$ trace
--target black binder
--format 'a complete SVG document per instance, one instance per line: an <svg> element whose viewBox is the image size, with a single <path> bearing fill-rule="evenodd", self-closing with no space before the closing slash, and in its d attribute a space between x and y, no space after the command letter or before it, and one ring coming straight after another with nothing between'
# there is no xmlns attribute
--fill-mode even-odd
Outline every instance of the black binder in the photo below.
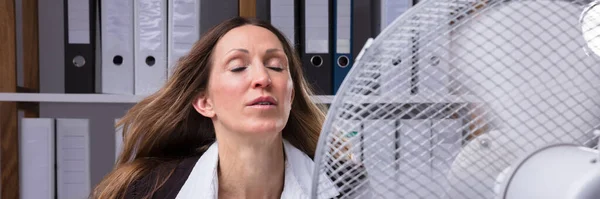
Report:
<svg viewBox="0 0 600 199"><path fill-rule="evenodd" d="M299 7L302 10L298 13L300 17L301 25L299 33L300 39L300 45L299 47L305 76L317 95L333 95L333 51L334 47L332 42L333 36L333 0L304 0ZM327 43L321 43L314 45L313 37L319 37L320 40L326 39ZM327 31L326 38L319 33ZM316 46L320 49L314 49Z"/></svg>
<svg viewBox="0 0 600 199"><path fill-rule="evenodd" d="M239 16L239 0L200 0L200 36L204 35L209 29L215 26L228 19Z"/></svg>
<svg viewBox="0 0 600 199"><path fill-rule="evenodd" d="M84 0L80 1L70 0L64 0L64 15L65 63L65 93L95 93L95 68L96 62L95 58L96 38L96 16L97 0Z"/></svg>

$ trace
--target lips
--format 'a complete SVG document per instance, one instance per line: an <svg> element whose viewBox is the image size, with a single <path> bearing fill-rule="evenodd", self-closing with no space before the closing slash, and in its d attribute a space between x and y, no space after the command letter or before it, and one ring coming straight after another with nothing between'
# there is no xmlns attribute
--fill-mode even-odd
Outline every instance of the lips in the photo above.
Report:
<svg viewBox="0 0 600 199"><path fill-rule="evenodd" d="M276 101L273 97L267 96L262 96L253 100L249 103L246 105L250 106L254 106L261 105L266 106L264 105L269 105L273 106L278 104L277 103Z"/></svg>

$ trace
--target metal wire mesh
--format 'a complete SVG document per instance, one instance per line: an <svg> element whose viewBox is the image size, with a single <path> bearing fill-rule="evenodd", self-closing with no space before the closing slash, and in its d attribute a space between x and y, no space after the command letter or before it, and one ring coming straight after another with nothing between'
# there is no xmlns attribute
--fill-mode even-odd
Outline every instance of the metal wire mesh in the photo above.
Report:
<svg viewBox="0 0 600 199"><path fill-rule="evenodd" d="M329 188L323 181L322 176L331 179L342 198L494 198L503 177L502 173L524 153L550 143L562 142L575 143L592 147L596 138L592 132L600 123L600 58L588 52L579 21L580 14L590 1L526 0L431 0L421 2L400 17L380 34L353 67L330 107L317 150L313 197Z"/></svg>

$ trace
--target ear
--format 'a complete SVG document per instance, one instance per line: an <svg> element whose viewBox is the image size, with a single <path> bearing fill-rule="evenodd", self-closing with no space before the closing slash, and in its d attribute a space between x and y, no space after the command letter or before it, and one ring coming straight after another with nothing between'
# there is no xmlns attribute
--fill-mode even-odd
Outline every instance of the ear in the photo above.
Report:
<svg viewBox="0 0 600 199"><path fill-rule="evenodd" d="M212 101L205 95L203 94L199 96L194 100L193 105L196 111L202 115L209 118L213 118L215 115L215 113L213 109L213 105Z"/></svg>

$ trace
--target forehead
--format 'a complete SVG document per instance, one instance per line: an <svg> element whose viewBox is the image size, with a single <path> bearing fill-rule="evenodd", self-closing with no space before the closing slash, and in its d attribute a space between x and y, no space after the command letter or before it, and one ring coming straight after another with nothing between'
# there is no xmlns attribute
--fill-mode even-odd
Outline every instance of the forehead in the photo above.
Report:
<svg viewBox="0 0 600 199"><path fill-rule="evenodd" d="M263 51L261 50L272 48L277 48L282 49L282 46L276 35L268 30L268 29L257 26L251 25L245 25L232 29L223 36L216 45L215 49L217 56L221 56L224 53L231 49L236 48L244 48L250 51L257 50Z"/></svg>

